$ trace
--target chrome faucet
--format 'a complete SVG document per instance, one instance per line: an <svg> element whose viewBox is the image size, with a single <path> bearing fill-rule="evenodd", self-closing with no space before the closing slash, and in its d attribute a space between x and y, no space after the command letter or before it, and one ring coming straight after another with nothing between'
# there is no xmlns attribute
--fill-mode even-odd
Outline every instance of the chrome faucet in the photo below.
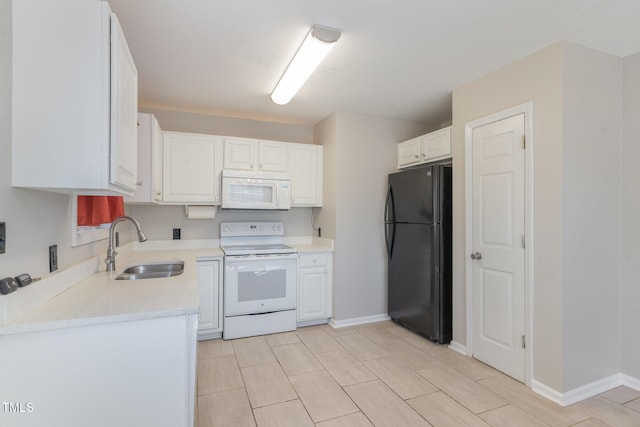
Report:
<svg viewBox="0 0 640 427"><path fill-rule="evenodd" d="M142 230L141 230L139 222L135 219L129 216L124 215L117 218L112 221L109 232L109 244L107 254L105 261L106 265L106 271L115 271L115 258L117 254L114 245L115 225L128 219L135 225L138 237L138 242L143 242L147 240L147 238Z"/></svg>

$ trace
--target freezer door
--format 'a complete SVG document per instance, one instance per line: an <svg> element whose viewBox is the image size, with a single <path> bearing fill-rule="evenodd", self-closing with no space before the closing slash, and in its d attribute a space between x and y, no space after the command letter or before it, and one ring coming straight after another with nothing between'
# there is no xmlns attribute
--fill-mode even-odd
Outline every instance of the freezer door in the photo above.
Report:
<svg viewBox="0 0 640 427"><path fill-rule="evenodd" d="M397 222L420 223L431 224L437 222L437 208L433 209L437 204L437 200L434 201L434 192L433 194L434 183L437 178L439 168L428 166L394 173L389 175L389 188L393 195L394 209L394 220Z"/></svg>
<svg viewBox="0 0 640 427"><path fill-rule="evenodd" d="M442 260L440 256L441 251L440 226L436 225L406 224L398 223L395 228L395 240L393 257L389 258L388 271L388 314L396 322L434 341L441 342L447 339L447 331L442 331L443 323L443 310L443 283L441 273Z"/></svg>

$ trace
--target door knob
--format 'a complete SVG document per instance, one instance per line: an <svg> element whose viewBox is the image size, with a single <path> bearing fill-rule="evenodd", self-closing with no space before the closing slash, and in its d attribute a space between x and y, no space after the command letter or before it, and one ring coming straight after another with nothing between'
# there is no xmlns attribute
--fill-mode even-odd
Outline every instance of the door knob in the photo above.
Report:
<svg viewBox="0 0 640 427"><path fill-rule="evenodd" d="M482 254L480 252L476 252L471 254L471 259L476 260L481 260L482 258Z"/></svg>

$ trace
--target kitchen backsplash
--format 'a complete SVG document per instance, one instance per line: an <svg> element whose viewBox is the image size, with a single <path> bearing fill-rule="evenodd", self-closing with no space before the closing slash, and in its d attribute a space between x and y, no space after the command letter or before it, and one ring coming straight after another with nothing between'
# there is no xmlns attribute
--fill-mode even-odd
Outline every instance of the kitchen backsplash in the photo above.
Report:
<svg viewBox="0 0 640 427"><path fill-rule="evenodd" d="M161 240L172 239L172 229L180 228L181 239L219 239L221 222L258 221L276 221L283 222L285 227L285 236L310 236L314 234L311 225L311 208L293 208L288 211L254 211L232 210L218 210L215 218L210 220L191 220L186 218L184 206L150 205L125 205L125 213L134 217L139 221L148 239L153 240Z"/></svg>

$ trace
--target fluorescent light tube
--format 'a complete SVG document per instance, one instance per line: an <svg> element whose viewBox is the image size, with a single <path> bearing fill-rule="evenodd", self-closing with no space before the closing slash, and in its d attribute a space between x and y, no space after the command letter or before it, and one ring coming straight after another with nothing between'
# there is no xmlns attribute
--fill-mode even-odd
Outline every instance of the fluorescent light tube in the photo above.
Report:
<svg viewBox="0 0 640 427"><path fill-rule="evenodd" d="M304 41L296 53L280 80L271 94L271 98L274 103L281 105L287 104L306 81L332 48L341 35L340 31L330 28L317 25L314 25L307 35Z"/></svg>

